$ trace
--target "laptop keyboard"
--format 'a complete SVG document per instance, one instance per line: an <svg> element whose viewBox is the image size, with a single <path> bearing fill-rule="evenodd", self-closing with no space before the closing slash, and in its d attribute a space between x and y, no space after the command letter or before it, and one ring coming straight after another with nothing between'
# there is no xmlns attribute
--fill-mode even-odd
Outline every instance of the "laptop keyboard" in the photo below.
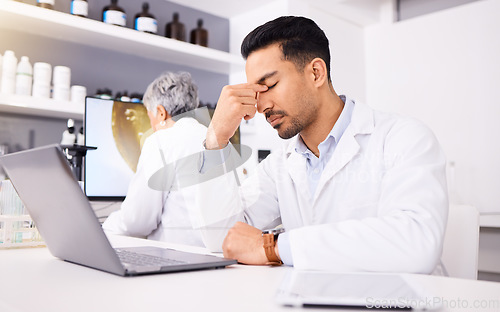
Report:
<svg viewBox="0 0 500 312"><path fill-rule="evenodd" d="M119 249L115 249L118 256L122 263L124 263L141 266L161 266L161 267L165 266L183 264L187 262L164 258L145 254L137 253L126 250Z"/></svg>

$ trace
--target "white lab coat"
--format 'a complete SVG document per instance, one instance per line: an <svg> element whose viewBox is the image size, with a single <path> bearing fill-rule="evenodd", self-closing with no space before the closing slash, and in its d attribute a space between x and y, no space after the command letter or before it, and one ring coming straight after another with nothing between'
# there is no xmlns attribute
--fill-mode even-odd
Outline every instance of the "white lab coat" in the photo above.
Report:
<svg viewBox="0 0 500 312"><path fill-rule="evenodd" d="M157 131L147 138L142 149L138 164L136 173L130 183L126 198L118 211L112 213L103 224L104 229L114 233L182 244L204 247L200 232L193 229L193 219L191 207L195 205L194 187L179 187L179 161L193 155L197 156L203 149L203 142L206 136L207 128L199 123L194 119L185 117L177 121L173 127ZM155 185L149 179L166 165L175 163L177 172L168 172L166 179ZM192 167L193 172L197 173L197 167L195 163ZM189 174L185 170L183 174Z"/></svg>
<svg viewBox="0 0 500 312"><path fill-rule="evenodd" d="M271 154L259 164L255 174L244 181L240 189L242 201L227 198L225 203L239 206L230 222L237 221L237 210L244 210L245 221L260 229L271 228L281 223L289 234L291 251L295 268L304 269L320 269L342 271L361 271L431 273L439 263L447 218L448 204L445 171L445 157L436 138L428 128L416 120L375 111L361 103L355 103L351 121L323 172L314 195L310 194L306 172L306 159L294 151L298 136L290 139L282 150ZM238 194L234 182L228 194ZM212 249L220 248L221 241L219 236L218 247L211 243Z"/></svg>

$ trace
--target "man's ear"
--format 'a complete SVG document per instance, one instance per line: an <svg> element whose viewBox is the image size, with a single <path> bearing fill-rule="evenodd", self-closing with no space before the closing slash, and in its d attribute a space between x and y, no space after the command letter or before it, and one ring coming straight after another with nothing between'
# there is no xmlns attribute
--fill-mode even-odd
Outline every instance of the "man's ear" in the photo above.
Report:
<svg viewBox="0 0 500 312"><path fill-rule="evenodd" d="M319 58L316 58L311 61L309 65L312 72L314 81L314 85L318 87L322 86L324 83L328 81L327 71L326 64L323 59Z"/></svg>

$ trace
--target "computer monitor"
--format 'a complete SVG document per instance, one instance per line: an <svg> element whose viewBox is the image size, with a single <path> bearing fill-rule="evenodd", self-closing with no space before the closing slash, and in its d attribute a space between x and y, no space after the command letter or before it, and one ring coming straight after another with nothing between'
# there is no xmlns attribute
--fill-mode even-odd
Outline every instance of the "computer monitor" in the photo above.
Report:
<svg viewBox="0 0 500 312"><path fill-rule="evenodd" d="M85 132L85 146L97 146L97 150L88 151L85 158L84 171L84 189L87 196L92 199L123 199L126 195L129 183L135 172L141 149L141 144L151 131L146 109L142 104L86 97L84 126Z"/></svg>
<svg viewBox="0 0 500 312"><path fill-rule="evenodd" d="M129 183L135 173L142 146L145 140L152 132L146 109L143 104L86 97L84 126L85 132L85 146L96 146L98 149L88 151L85 157L84 170L84 192L92 200L123 200L127 193ZM240 141L239 129L230 141L239 147ZM193 116L203 125L208 126L210 118L198 118L197 114ZM208 109L210 117L213 113L214 109Z"/></svg>

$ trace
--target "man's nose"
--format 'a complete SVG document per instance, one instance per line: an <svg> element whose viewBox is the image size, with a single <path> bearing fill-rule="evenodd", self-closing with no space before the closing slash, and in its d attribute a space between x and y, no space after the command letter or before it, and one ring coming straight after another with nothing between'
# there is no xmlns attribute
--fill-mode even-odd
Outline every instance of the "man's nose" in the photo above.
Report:
<svg viewBox="0 0 500 312"><path fill-rule="evenodd" d="M272 108L273 106L272 102L269 97L264 93L266 92L258 92L257 95L257 110L259 113L263 113L267 110Z"/></svg>

